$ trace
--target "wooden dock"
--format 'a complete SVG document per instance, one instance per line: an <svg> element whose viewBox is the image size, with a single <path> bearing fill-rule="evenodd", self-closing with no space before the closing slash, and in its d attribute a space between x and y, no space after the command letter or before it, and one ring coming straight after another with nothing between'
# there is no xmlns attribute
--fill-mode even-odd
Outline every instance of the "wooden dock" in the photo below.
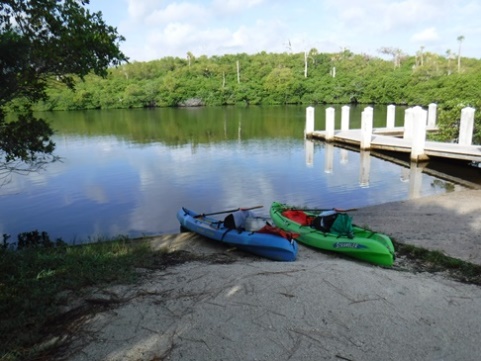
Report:
<svg viewBox="0 0 481 361"><path fill-rule="evenodd" d="M433 157L462 160L474 162L481 162L481 145L462 145L454 143L448 143L429 141L425 141L424 148L424 153L429 157ZM399 127L394 129L390 128L382 128L374 129L371 138L370 149L384 151L397 152L410 154L412 150L412 140L399 137L404 131L403 127ZM360 147L361 143L362 131L359 129L342 130L334 131L334 137L330 141L337 143L354 145ZM326 131L314 131L306 135L307 138L325 140L326 138Z"/></svg>
<svg viewBox="0 0 481 361"><path fill-rule="evenodd" d="M394 105L388 106L388 115L385 128L373 128L373 107L366 107L361 116L361 129L349 129L349 106L342 107L341 129L335 130L334 108L326 108L325 131L314 130L314 108L309 106L306 110L306 121L305 134L306 138L321 139L327 142L353 145L359 147L360 150L374 150L404 153L408 153L412 162L425 162L431 157L454 159L463 161L481 163L481 145L472 145L474 125L474 108L467 107L462 109L460 122L458 143L449 143L430 141L426 139L427 133L437 131L436 118L436 104L430 104L427 111L418 106L405 109L404 127L395 127L394 110Z"/></svg>

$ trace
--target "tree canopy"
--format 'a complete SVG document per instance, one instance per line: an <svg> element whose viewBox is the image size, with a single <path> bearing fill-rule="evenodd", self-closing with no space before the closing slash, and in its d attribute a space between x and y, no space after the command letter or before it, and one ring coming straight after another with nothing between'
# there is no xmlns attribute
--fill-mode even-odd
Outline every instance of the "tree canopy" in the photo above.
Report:
<svg viewBox="0 0 481 361"><path fill-rule="evenodd" d="M320 104L389 104L426 106L431 103L437 103L441 115L444 110L457 109L456 104L463 104L477 108L481 108L481 89L478 84L481 77L481 59L463 58L459 71L450 51L444 55L434 54L422 48L415 56L409 56L394 48L382 48L379 53L389 56L384 58L362 54L355 54L346 49L337 53L323 53L315 49L300 53L286 53L228 54L220 56L195 56L190 52L184 57L167 57L146 62L132 62L111 69L105 79L89 73L85 78L85 82L77 82L75 93L66 87L49 87L47 91L50 99L37 103L37 110L64 110L120 108L164 107L202 105L212 106L223 105ZM439 120L447 124L441 128L452 130L443 134L450 137L456 132L460 114L451 113L447 116L439 116ZM475 142L481 142L481 113L476 111Z"/></svg>
<svg viewBox="0 0 481 361"><path fill-rule="evenodd" d="M88 0L36 0L1 0L0 5L0 162L4 167L10 163L20 161L33 164L39 157L53 152L54 144L51 140L52 130L43 120L32 117L31 105L38 101L47 99L46 89L57 84L63 84L69 88L74 87L76 77L83 79L87 74L92 73L102 77L107 75L108 66L117 65L128 60L119 49L119 43L124 40L114 27L107 25L102 18L101 12L91 13L86 7ZM16 111L18 118L7 121L5 115L6 106Z"/></svg>

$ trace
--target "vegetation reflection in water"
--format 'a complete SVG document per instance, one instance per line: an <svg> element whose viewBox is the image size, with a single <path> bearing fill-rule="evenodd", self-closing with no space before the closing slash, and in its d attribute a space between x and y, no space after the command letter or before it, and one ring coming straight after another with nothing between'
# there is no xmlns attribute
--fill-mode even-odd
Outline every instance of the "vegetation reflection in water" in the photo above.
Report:
<svg viewBox="0 0 481 361"><path fill-rule="evenodd" d="M180 228L174 214L182 206L204 212L258 205L265 206L258 214L267 216L272 201L315 207L337 207L354 208L446 192L462 187L421 172L421 168L414 170L362 153L304 140L305 107L290 106L286 107L231 107L182 109L114 110L43 113L56 131L57 154L64 160L60 163L52 164L43 172L25 177L13 175L12 181L0 189L2 201L0 232L12 234L33 230L47 231L53 239L60 237L69 242L78 242L101 236L158 234L178 232ZM385 108L375 107L375 127L385 123ZM324 107L316 107L316 129L323 129ZM351 109L352 125L360 122L361 106ZM340 121L340 105L336 110L336 121ZM397 119L402 121L402 115L397 114Z"/></svg>

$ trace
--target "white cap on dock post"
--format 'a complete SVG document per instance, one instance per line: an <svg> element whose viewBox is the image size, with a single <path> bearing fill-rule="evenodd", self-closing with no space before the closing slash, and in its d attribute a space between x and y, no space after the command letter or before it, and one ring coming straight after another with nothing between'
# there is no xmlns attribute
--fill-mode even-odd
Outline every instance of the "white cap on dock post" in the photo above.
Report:
<svg viewBox="0 0 481 361"><path fill-rule="evenodd" d="M361 135L360 148L363 150L369 150L371 147L371 140L373 129L373 107L366 107L364 111L361 114Z"/></svg>
<svg viewBox="0 0 481 361"><path fill-rule="evenodd" d="M395 126L395 105L391 105L393 104L387 106L387 115L386 126L389 130L389 128L394 128Z"/></svg>
<svg viewBox="0 0 481 361"><path fill-rule="evenodd" d="M413 108L409 108L405 110L404 125L403 139L412 139L413 129L414 113Z"/></svg>
<svg viewBox="0 0 481 361"><path fill-rule="evenodd" d="M468 146L472 145L472 141L474 126L474 117L475 109L471 107L467 107L462 109L461 113L461 117L459 133L459 137L458 144L461 145Z"/></svg>
<svg viewBox="0 0 481 361"><path fill-rule="evenodd" d="M326 109L326 118L325 125L326 123L325 130L325 140L327 141L331 141L334 139L335 121L335 111L333 107L330 107Z"/></svg>
<svg viewBox="0 0 481 361"><path fill-rule="evenodd" d="M427 111L423 109L419 106L417 106L412 109L413 116L413 120L412 124L413 128L412 133L411 159L411 161L416 162L424 161L428 160L428 156L425 153L426 130L427 118Z"/></svg>
<svg viewBox="0 0 481 361"><path fill-rule="evenodd" d="M349 130L350 116L350 107L346 105L342 107L341 118L341 131L345 131Z"/></svg>
<svg viewBox="0 0 481 361"><path fill-rule="evenodd" d="M428 109L428 119L427 124L429 128L433 128L436 126L437 118L437 104L433 103L430 103Z"/></svg>
<svg viewBox="0 0 481 361"><path fill-rule="evenodd" d="M314 112L314 107L310 106L306 108L306 119L305 132L305 136L314 132L314 116L315 110Z"/></svg>

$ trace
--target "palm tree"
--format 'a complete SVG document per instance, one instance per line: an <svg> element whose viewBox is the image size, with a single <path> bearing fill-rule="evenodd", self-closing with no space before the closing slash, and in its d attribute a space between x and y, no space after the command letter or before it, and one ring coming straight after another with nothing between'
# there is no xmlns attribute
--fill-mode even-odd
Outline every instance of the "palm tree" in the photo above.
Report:
<svg viewBox="0 0 481 361"><path fill-rule="evenodd" d="M418 53L420 61L420 66L423 66L424 64L424 48L426 47L422 46L421 46L419 51Z"/></svg>
<svg viewBox="0 0 481 361"><path fill-rule="evenodd" d="M461 66L461 45L465 37L462 35L461 35L457 37L458 43L459 41L458 56L458 73L460 72Z"/></svg>
<svg viewBox="0 0 481 361"><path fill-rule="evenodd" d="M449 48L446 52L446 56L448 61L448 75L452 74L451 73L451 59L453 59L453 54L451 50Z"/></svg>
<svg viewBox="0 0 481 361"><path fill-rule="evenodd" d="M307 78L308 68L308 58L311 58L314 65L315 61L315 59L314 57L319 54L318 53L317 49L313 48L308 52L306 50L304 53L304 74L305 78Z"/></svg>
<svg viewBox="0 0 481 361"><path fill-rule="evenodd" d="M190 67L191 65L191 61L194 61L195 59L194 55L189 51L187 53L188 66Z"/></svg>

